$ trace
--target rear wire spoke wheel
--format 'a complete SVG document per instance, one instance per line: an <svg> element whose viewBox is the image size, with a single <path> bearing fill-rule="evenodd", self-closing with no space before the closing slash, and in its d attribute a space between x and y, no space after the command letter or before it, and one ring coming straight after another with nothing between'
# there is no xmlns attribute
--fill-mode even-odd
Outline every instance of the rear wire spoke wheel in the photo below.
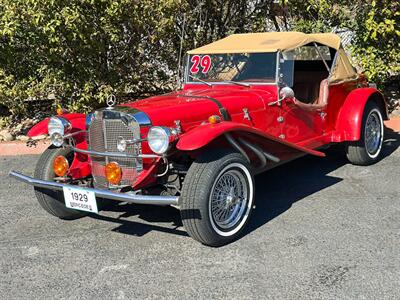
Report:
<svg viewBox="0 0 400 300"><path fill-rule="evenodd" d="M224 151L219 151L205 154L197 159L191 166L185 179L181 196L180 201L182 221L189 235L201 243L211 246L220 246L228 243L238 238L249 219L253 205L254 197L254 180L247 162L241 154Z"/></svg>
<svg viewBox="0 0 400 300"><path fill-rule="evenodd" d="M379 155L380 150L382 146L383 138L383 131L382 118L379 111L377 109L373 109L369 114L366 122L364 131L365 141L365 147L368 154L370 156L373 158Z"/></svg>
<svg viewBox="0 0 400 300"><path fill-rule="evenodd" d="M380 159L381 155L384 137L384 128L382 112L379 106L374 102L371 101L366 104L363 115L362 122L361 132L359 141L348 143L346 147L346 155L350 162L357 165L369 165L375 163Z"/></svg>

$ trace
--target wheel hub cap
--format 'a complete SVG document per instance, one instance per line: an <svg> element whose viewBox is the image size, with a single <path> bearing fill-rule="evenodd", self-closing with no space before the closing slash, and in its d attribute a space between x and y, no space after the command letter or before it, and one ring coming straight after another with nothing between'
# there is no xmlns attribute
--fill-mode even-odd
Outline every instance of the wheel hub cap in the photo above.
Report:
<svg viewBox="0 0 400 300"><path fill-rule="evenodd" d="M211 208L212 216L217 226L223 229L229 229L235 226L242 218L246 210L247 198L247 188L245 176L237 170L229 170L218 178L211 193Z"/></svg>
<svg viewBox="0 0 400 300"><path fill-rule="evenodd" d="M374 112L371 112L367 119L366 125L365 128L365 143L366 149L370 155L373 155L377 153L381 147L382 139L383 138L382 131L382 127L381 120L377 113L373 111Z"/></svg>

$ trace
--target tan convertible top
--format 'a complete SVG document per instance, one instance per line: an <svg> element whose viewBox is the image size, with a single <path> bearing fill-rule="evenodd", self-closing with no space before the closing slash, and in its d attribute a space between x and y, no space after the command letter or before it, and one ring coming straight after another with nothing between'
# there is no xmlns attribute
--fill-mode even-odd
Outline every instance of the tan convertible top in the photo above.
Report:
<svg viewBox="0 0 400 300"><path fill-rule="evenodd" d="M357 74L351 64L345 52L341 47L340 37L333 33L325 33L307 34L299 32L266 32L262 33L234 34L220 40L192 50L188 51L188 54L213 54L236 53L251 53L272 52L292 50L307 44L315 42L337 50L337 57L329 78L329 82L336 82L350 80L357 78Z"/></svg>
<svg viewBox="0 0 400 300"><path fill-rule="evenodd" d="M322 44L338 50L340 46L340 37L333 33L329 33L307 34L299 32L266 32L262 33L234 34L217 41L193 50L188 51L188 54L210 54L233 53L245 53L272 52L290 50L314 42Z"/></svg>

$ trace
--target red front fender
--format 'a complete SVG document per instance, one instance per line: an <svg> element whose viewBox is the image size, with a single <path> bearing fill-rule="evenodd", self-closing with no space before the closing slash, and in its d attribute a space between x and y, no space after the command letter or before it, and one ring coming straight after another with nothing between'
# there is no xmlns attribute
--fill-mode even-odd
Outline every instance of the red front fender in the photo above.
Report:
<svg viewBox="0 0 400 300"><path fill-rule="evenodd" d="M332 142L355 141L359 140L361 131L362 119L365 106L368 101L374 101L381 107L384 119L388 120L387 106L383 96L376 88L358 88L349 93L339 113L336 121L335 132L332 138Z"/></svg>
<svg viewBox="0 0 400 300"><path fill-rule="evenodd" d="M288 142L287 142L247 125L235 122L224 121L217 124L209 124L201 125L194 129L180 136L179 140L176 146L178 150L187 151L191 151L199 149L209 144L209 143L225 133L232 132L239 133L244 137L256 139L263 148L271 147L276 149L279 152L284 152L286 153L291 150L295 150L295 152L301 152L318 156L325 156L324 153ZM266 149L270 151L272 149Z"/></svg>
<svg viewBox="0 0 400 300"><path fill-rule="evenodd" d="M85 114L73 113L68 113L70 114L66 114L60 115L64 118L70 121L73 129L74 131L81 130L85 130L86 124L86 116ZM35 125L31 128L27 134L30 137L32 137L44 134L48 134L48 124L49 118L46 118Z"/></svg>

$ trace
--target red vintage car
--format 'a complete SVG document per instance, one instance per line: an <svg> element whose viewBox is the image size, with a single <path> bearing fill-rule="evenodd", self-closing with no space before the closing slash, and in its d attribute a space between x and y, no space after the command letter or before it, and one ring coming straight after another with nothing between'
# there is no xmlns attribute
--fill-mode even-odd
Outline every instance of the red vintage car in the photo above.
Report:
<svg viewBox="0 0 400 300"><path fill-rule="evenodd" d="M347 157L351 163L367 166L380 159L384 133L383 120L388 118L386 103L381 93L353 68L341 45L340 38L333 33L307 34L294 32L237 34L187 52L183 90L115 106L115 97L109 97L106 108L87 114L67 113L44 120L30 130L29 135L50 134L52 145L41 155L33 178L13 171L10 175L33 186L39 203L49 213L63 219L75 219L98 211L108 199L137 204L172 205L179 208L184 226L190 236L201 243L212 246L220 246L238 238L249 219L254 206L254 175L307 154L324 157L322 149L336 143L344 143Z"/></svg>

